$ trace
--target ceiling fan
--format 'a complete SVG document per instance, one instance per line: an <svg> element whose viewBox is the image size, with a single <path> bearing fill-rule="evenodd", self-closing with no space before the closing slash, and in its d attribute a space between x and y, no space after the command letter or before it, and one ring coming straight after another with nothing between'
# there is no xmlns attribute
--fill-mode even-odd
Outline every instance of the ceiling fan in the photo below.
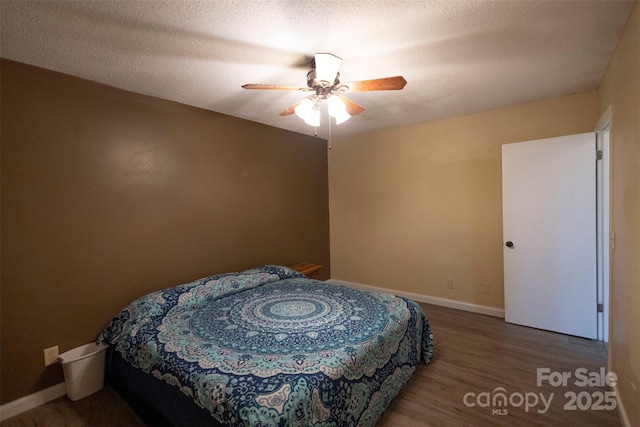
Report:
<svg viewBox="0 0 640 427"><path fill-rule="evenodd" d="M312 93L300 101L292 105L280 113L281 117L295 113L308 124L316 127L320 125L320 104L322 100L326 99L328 103L328 111L330 116L336 118L336 124L340 124L354 115L360 114L365 109L346 97L344 93L385 90L401 90L408 82L401 76L397 76L344 83L340 82L339 68L343 59L329 53L316 53L311 62L311 70L307 75L307 87L261 84L246 84L241 87L247 89L272 90L298 90Z"/></svg>

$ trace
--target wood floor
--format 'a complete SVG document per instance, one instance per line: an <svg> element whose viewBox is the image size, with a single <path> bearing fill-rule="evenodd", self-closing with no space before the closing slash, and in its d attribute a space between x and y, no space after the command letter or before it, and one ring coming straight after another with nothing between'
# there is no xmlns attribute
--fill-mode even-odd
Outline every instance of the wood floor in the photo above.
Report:
<svg viewBox="0 0 640 427"><path fill-rule="evenodd" d="M419 367L408 384L394 400L376 427L478 426L622 426L617 410L588 410L599 400L598 395L611 391L606 387L576 386L575 370L583 367L595 382L595 373L606 366L606 352L602 343L504 323L502 319L422 303L433 329L435 341L435 357L429 365ZM75 403L63 397L0 423L0 427L33 426L102 427L120 426L141 427L146 426L112 388L106 387L99 392ZM537 368L549 368L549 372L572 373L565 386L552 386L545 380L541 386L537 385ZM501 391L507 398L506 406L493 406L493 399ZM571 402L570 393L580 396L576 402ZM601 403L606 407L610 406L605 399ZM527 399L532 405L525 409ZM535 406L534 393L539 403Z"/></svg>

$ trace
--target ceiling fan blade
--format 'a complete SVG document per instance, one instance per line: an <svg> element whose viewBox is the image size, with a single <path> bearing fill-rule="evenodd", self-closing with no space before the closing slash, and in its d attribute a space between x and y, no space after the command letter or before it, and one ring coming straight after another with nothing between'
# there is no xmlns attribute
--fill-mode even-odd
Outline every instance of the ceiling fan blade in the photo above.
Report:
<svg viewBox="0 0 640 427"><path fill-rule="evenodd" d="M364 111L364 108L359 105L353 101L343 95L335 93L333 95L337 95L344 103L346 107L346 111L352 116L359 114Z"/></svg>
<svg viewBox="0 0 640 427"><path fill-rule="evenodd" d="M406 85L407 81L401 76L393 76L395 77L390 77L368 80L344 83L342 84L348 87L350 92L376 91L381 90L401 90Z"/></svg>
<svg viewBox="0 0 640 427"><path fill-rule="evenodd" d="M315 63L316 75L315 79L319 81L325 81L333 84L337 76L342 60L341 58L329 53L318 53L314 55Z"/></svg>
<svg viewBox="0 0 640 427"><path fill-rule="evenodd" d="M248 89L271 90L302 90L309 89L304 87L296 86L277 85L261 84L246 84L241 86L243 87L241 88Z"/></svg>
<svg viewBox="0 0 640 427"><path fill-rule="evenodd" d="M286 109L279 114L282 116L286 116L291 115L295 113L295 108L303 101L299 101L297 102Z"/></svg>

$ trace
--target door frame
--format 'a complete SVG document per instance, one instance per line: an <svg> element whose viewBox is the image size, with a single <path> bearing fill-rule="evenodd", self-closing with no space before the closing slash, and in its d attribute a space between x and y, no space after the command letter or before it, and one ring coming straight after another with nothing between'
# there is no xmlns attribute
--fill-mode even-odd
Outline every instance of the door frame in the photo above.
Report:
<svg viewBox="0 0 640 427"><path fill-rule="evenodd" d="M611 254L614 243L612 239L614 234L611 228L611 183L612 179L611 172L611 137L610 133L612 117L612 107L609 105L596 124L596 149L603 152L602 159L597 161L596 168L596 183L597 193L596 197L597 221L597 283L598 303L602 305L603 310L598 315L598 340L603 341L606 346L609 340L611 312L610 295L611 270L610 266Z"/></svg>

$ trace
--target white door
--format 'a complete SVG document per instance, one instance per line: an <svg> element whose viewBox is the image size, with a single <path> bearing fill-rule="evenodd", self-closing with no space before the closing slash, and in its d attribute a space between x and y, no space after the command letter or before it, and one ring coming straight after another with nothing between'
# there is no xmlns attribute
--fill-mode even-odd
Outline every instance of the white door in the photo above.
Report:
<svg viewBox="0 0 640 427"><path fill-rule="evenodd" d="M507 322L593 339L597 338L596 239L596 217L595 132L575 135L502 145L503 215L505 316Z"/></svg>

